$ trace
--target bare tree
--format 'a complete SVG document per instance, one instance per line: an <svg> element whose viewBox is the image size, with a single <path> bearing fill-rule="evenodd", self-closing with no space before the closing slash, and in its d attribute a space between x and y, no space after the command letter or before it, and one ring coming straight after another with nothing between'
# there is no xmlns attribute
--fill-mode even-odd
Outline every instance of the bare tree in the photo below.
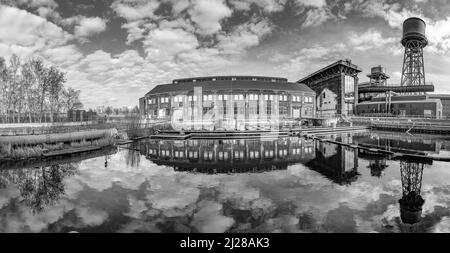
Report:
<svg viewBox="0 0 450 253"><path fill-rule="evenodd" d="M83 105L82 104L80 101L79 94L80 96L80 90L74 90L74 89L69 87L69 88L63 90L62 96L63 96L62 102L63 104L63 109L64 107L66 111L81 109Z"/></svg>
<svg viewBox="0 0 450 253"><path fill-rule="evenodd" d="M35 104L36 77L33 74L32 66L30 61L28 61L22 66L21 77L22 75L23 86L25 101L25 106L28 113L28 120L30 124L32 121L32 114L34 111L33 105Z"/></svg>
<svg viewBox="0 0 450 253"><path fill-rule="evenodd" d="M111 115L113 112L113 110L111 106L107 106L105 110L105 112L107 115Z"/></svg>
<svg viewBox="0 0 450 253"><path fill-rule="evenodd" d="M65 90L64 85L66 81L65 73L54 66L46 67L41 59L35 58L22 62L19 57L13 55L8 64L3 57L0 57L0 118L2 123L11 122L33 122L33 115L39 115L38 122L47 121L47 115L49 112L51 121L55 121L54 117L54 113L59 113L63 110L81 109L83 106L79 99L80 92L70 88ZM28 113L28 121L24 119L27 115Z"/></svg>
<svg viewBox="0 0 450 253"><path fill-rule="evenodd" d="M42 121L44 106L45 96L48 90L48 83L46 79L47 70L44 65L41 59L31 59L30 63L32 67L33 73L36 79L37 85L36 94L38 99L39 107L39 115L40 117L39 122L43 122Z"/></svg>
<svg viewBox="0 0 450 253"><path fill-rule="evenodd" d="M20 101L20 95L21 97L19 85L20 85L20 78L18 74L21 63L19 58L17 55L13 54L10 60L10 64L8 69L7 70L8 81L7 83L8 87L7 108L7 115L11 114L11 117L10 122L15 122L16 112L17 106Z"/></svg>
<svg viewBox="0 0 450 253"><path fill-rule="evenodd" d="M64 71L63 73L55 67L51 66L47 71L46 75L46 79L48 87L49 97L49 105L50 109L51 121L54 122L54 120L53 115L55 111L59 114L59 102L61 91L63 88L63 84L66 80Z"/></svg>
<svg viewBox="0 0 450 253"><path fill-rule="evenodd" d="M7 66L4 58L0 56L0 113L3 117L2 122L6 124L7 119L6 118L6 106L7 88L7 83L6 85L7 79Z"/></svg>

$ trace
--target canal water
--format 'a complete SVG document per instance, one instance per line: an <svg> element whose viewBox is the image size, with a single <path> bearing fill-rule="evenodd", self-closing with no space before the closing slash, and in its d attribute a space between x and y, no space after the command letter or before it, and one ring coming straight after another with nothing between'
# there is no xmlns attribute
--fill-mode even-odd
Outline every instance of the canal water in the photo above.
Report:
<svg viewBox="0 0 450 253"><path fill-rule="evenodd" d="M276 139L236 140L201 140L171 141L145 140L131 145L68 158L37 162L3 163L0 167L0 232L261 232L450 232L450 163L427 160L392 160L388 157L334 144L294 137L281 137ZM449 156L450 142L442 136L415 136L378 132L322 136L326 138L349 143L363 143L393 150L411 151L433 155Z"/></svg>

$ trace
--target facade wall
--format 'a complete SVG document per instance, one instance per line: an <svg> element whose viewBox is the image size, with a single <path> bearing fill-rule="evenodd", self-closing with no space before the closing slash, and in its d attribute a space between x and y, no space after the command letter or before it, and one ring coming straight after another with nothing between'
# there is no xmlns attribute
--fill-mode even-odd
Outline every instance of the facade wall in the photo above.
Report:
<svg viewBox="0 0 450 253"><path fill-rule="evenodd" d="M204 90L200 87L194 87L194 90L163 94L151 95L146 96L144 100L147 104L141 107L147 108L145 118L155 120L161 120L170 121L175 129L215 130L219 129L228 130L248 130L265 128L270 129L278 126L282 122L286 122L294 119L314 117L315 111L315 94L310 92L290 92L288 91L280 92L260 90L241 90L237 89L231 90Z"/></svg>
<svg viewBox="0 0 450 253"><path fill-rule="evenodd" d="M344 60L340 60L327 66L300 80L296 83L302 83L306 85L316 93L317 107L317 117L326 118L350 115L354 114L358 103L358 99L356 94L358 94L358 74L362 71L358 66L351 63L351 60L348 59ZM326 95L330 95L327 98Z"/></svg>
<svg viewBox="0 0 450 253"><path fill-rule="evenodd" d="M341 74L336 75L332 76L327 79L308 86L315 91L318 96L317 99L317 111L318 115L323 117L333 115L339 114L343 111L342 100L342 87Z"/></svg>
<svg viewBox="0 0 450 253"><path fill-rule="evenodd" d="M311 83L305 82L317 95L316 100L317 108L316 108L318 116L323 117L333 116L341 114L350 115L354 113L355 100L354 96L357 83L357 79L353 76L350 76L343 73L337 73L326 77L318 81L310 82Z"/></svg>
<svg viewBox="0 0 450 253"><path fill-rule="evenodd" d="M412 116L425 116L436 117L440 118L442 115L442 106L439 102L425 101L420 102L416 101L404 101L406 102L394 103L391 104L391 112L393 115ZM367 114L386 113L386 105L383 101L378 103L366 103L358 104L357 109L357 113L362 115Z"/></svg>
<svg viewBox="0 0 450 253"><path fill-rule="evenodd" d="M450 96L448 95L431 95L428 97L432 98L436 98L441 100L442 106L442 115L447 118L450 118Z"/></svg>
<svg viewBox="0 0 450 253"><path fill-rule="evenodd" d="M450 116L450 98L441 98L442 107L443 107L442 113L444 117L449 118Z"/></svg>

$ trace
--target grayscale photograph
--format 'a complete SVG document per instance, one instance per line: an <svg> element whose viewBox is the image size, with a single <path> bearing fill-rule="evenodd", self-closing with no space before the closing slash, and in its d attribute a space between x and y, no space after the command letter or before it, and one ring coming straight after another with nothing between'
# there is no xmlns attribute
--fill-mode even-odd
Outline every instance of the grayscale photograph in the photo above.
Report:
<svg viewBox="0 0 450 253"><path fill-rule="evenodd" d="M265 249L281 246L271 235L294 233L293 242L303 233L450 233L450 2L439 0L88 0L0 0L0 233L131 233L176 234L176 238L167 237L174 249L193 248L205 251L242 248Z"/></svg>

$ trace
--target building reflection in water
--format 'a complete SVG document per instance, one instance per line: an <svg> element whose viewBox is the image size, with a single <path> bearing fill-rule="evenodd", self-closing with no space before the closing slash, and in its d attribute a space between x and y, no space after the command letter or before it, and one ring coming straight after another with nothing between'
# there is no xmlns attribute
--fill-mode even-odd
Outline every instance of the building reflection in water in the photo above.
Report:
<svg viewBox="0 0 450 253"><path fill-rule="evenodd" d="M120 148L126 149L125 154L126 165L132 167L139 167L140 163L141 156L139 148L140 146L139 142L135 142L122 147Z"/></svg>
<svg viewBox="0 0 450 253"><path fill-rule="evenodd" d="M421 136L412 136L399 133L399 134L380 132L381 133L359 134L354 134L353 139L355 144L362 144L368 146L375 147L379 147L389 151L398 152L408 153L429 154L439 154L442 148L442 141L438 141L434 140Z"/></svg>
<svg viewBox="0 0 450 253"><path fill-rule="evenodd" d="M378 153L379 152L375 152L365 149L360 149L358 153L358 158L366 160L370 163L367 167L368 169L369 167L371 176L380 178L383 174L384 170L389 166L387 162L388 159L387 155Z"/></svg>
<svg viewBox="0 0 450 253"><path fill-rule="evenodd" d="M258 139L238 140L206 140L168 141L150 140L145 142L141 142L141 154L145 156L156 164L169 166L178 171L189 171L207 173L228 173L251 172L259 172L271 170L285 170L289 164L297 163L301 161L306 162L314 158L314 141L295 138L263 139L263 140Z"/></svg>
<svg viewBox="0 0 450 253"><path fill-rule="evenodd" d="M316 146L316 158L305 164L313 170L317 171L332 181L341 185L345 184L349 184L355 182L359 174L357 170L358 166L358 153L357 149L335 144L324 142L319 142Z"/></svg>
<svg viewBox="0 0 450 253"><path fill-rule="evenodd" d="M207 173L225 173L258 172L287 169L288 165L301 163L320 173L334 182L341 184L349 183L356 180L358 163L357 151L351 148L333 144L324 143L293 137L274 139L221 140L189 140L185 141L167 140L149 140L141 142L140 153L156 164L169 166L178 171L187 171Z"/></svg>

